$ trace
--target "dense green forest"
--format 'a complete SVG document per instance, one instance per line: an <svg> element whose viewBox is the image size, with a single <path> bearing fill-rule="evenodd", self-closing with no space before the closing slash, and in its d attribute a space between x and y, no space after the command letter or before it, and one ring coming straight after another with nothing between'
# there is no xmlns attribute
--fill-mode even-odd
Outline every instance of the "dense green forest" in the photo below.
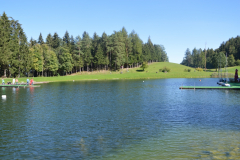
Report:
<svg viewBox="0 0 240 160"><path fill-rule="evenodd" d="M240 38L238 35L236 38L232 38L225 42L222 42L222 43L219 48L215 49L216 50L211 49L207 49L206 52L206 68L212 69L210 68L218 68L218 64L221 67L225 67L227 61L227 67L228 66L240 66ZM200 47L200 49L193 48L192 52L188 49L186 50L185 55L181 64L197 68L197 67L201 68L205 68L205 48L203 51ZM226 52L227 54L227 60L226 59Z"/></svg>
<svg viewBox="0 0 240 160"><path fill-rule="evenodd" d="M147 43L144 43L139 37L133 30L129 35L124 27L119 31L114 31L114 33L110 35L104 33L100 36L95 33L92 38L85 30L82 36L73 37L69 35L68 30L61 39L57 33L52 34L50 32L44 42L41 32L37 41L31 38L29 42L19 22L7 16L5 12L0 16L0 76L7 77L20 77L32 75L37 76L42 76L65 75L71 73L86 71L88 72L92 71L109 70L118 70L122 68L127 68L138 67L144 62L152 63L153 62L164 62L168 61L168 58L164 48L162 45L153 44L149 36Z"/></svg>

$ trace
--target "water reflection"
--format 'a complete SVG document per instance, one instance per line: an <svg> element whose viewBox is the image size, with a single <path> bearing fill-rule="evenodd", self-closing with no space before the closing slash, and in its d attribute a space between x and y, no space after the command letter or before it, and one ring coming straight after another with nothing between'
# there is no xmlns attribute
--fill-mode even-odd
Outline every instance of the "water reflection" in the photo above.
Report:
<svg viewBox="0 0 240 160"><path fill-rule="evenodd" d="M5 88L0 90L0 94L6 94L8 99L0 101L0 146L3 150L0 156L6 159L34 159L32 158L43 159L47 158L56 159L108 159L130 159L135 157L138 159L160 159L183 158L188 159L209 158L213 158L219 155L226 158L227 156L235 160L239 153L238 151L240 139L238 138L240 127L238 91L214 90L179 90L180 84L189 85L194 84L198 85L215 84L215 79L196 79L165 79L161 80L145 80L143 84L142 80L118 81L75 82L73 83L66 82L45 84L38 88Z"/></svg>

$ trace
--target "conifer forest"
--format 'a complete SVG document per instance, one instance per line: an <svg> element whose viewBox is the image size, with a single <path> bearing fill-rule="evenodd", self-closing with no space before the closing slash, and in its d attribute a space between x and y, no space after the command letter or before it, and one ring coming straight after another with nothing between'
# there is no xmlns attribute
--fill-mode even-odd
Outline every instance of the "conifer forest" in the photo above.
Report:
<svg viewBox="0 0 240 160"><path fill-rule="evenodd" d="M114 71L125 68L139 67L144 62L164 62L168 61L167 53L162 45L155 44L154 45L149 36L147 43L143 43L138 34L133 31L129 34L124 27L119 31L114 31L111 35L107 35L104 31L99 37L96 33L91 37L85 30L81 36L78 35L75 37L66 31L62 37L56 33L49 33L44 41L41 33L39 34L39 38L36 40L32 39L28 40L24 31L19 21L7 16L5 12L0 16L0 77L7 77L47 76L66 75L83 71L88 72L105 70Z"/></svg>
<svg viewBox="0 0 240 160"><path fill-rule="evenodd" d="M206 68L211 69L215 68L228 66L229 67L236 66L240 66L240 37L238 36L234 38L231 38L227 41L221 43L219 48L215 49L198 49L194 48L191 52L189 48L188 47L185 53L185 55L181 64L184 65L196 68L205 68L205 64L206 64ZM226 56L227 54L227 58L226 60ZM206 60L205 62L205 58L206 56Z"/></svg>

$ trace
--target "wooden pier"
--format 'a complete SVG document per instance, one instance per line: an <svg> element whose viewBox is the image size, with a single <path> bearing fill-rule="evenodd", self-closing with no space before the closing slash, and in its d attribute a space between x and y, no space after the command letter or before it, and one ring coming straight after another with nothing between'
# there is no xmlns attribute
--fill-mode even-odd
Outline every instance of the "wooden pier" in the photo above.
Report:
<svg viewBox="0 0 240 160"><path fill-rule="evenodd" d="M230 90L240 90L240 86L231 85L230 87L224 86L182 86L178 88L180 89L215 89Z"/></svg>
<svg viewBox="0 0 240 160"><path fill-rule="evenodd" d="M28 85L24 84L16 85L10 84L6 84L4 85L0 85L0 87L40 87L40 85Z"/></svg>

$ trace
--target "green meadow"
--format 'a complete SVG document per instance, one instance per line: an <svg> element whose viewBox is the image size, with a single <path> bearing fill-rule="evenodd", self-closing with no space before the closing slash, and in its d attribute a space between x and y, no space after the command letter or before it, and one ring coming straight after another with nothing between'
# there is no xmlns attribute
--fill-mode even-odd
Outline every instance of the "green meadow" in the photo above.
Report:
<svg viewBox="0 0 240 160"><path fill-rule="evenodd" d="M50 82L67 81L94 80L109 80L130 79L151 79L172 78L209 78L213 76L211 75L217 75L216 69L207 69L207 71L198 71L194 68L188 67L183 65L167 62L156 62L148 65L148 69L147 67L143 72L142 68L129 68L128 70L125 68L118 71L101 71L74 73L70 75L64 76L44 77L29 77L29 79L34 78L32 79L36 82ZM230 67L228 68L228 72L234 74L236 69L240 70L240 66L236 66L238 67ZM163 67L167 67L171 70L168 72L163 72L158 70L165 68ZM19 78L19 82L26 82L27 77L23 77L25 78ZM7 78L6 77L5 82L10 81L12 81L12 78ZM190 69L190 72L187 71ZM230 77L228 78L232 78L234 77Z"/></svg>

